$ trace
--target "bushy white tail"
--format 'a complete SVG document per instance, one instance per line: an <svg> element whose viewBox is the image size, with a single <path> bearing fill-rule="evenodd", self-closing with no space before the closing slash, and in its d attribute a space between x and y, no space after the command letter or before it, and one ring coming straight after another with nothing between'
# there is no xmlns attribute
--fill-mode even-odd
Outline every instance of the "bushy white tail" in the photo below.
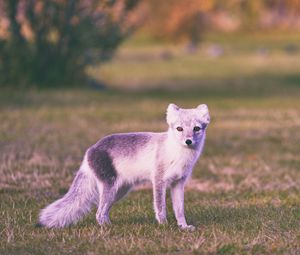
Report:
<svg viewBox="0 0 300 255"><path fill-rule="evenodd" d="M39 216L39 224L46 227L53 228L59 228L64 227L76 222L81 218L87 213L89 212L92 204L97 198L98 193L95 180L93 177L79 170L77 173L69 190L64 196L46 207L41 212Z"/></svg>

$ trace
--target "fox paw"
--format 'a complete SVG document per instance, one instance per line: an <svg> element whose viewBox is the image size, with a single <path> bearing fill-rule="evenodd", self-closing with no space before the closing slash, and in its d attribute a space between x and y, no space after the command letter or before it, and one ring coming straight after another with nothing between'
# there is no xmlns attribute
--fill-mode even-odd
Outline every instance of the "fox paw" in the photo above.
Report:
<svg viewBox="0 0 300 255"><path fill-rule="evenodd" d="M106 225L110 225L111 223L110 219L108 217L105 217L97 219L98 223L100 223L98 224L102 226Z"/></svg>
<svg viewBox="0 0 300 255"><path fill-rule="evenodd" d="M165 218L161 218L163 219L159 219L157 220L159 224L167 224L167 219Z"/></svg>
<svg viewBox="0 0 300 255"><path fill-rule="evenodd" d="M192 225L184 225L186 226L180 225L180 227L179 225L180 229L188 231L195 231L196 229L196 227Z"/></svg>

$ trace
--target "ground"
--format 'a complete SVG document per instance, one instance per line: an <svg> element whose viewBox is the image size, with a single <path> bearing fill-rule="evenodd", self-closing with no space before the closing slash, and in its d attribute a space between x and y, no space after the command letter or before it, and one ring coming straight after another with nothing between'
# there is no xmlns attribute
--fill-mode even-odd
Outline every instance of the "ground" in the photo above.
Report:
<svg viewBox="0 0 300 255"><path fill-rule="evenodd" d="M0 254L222 254L300 254L300 248L300 93L300 51L295 45L297 37L293 36L280 37L272 36L248 37L243 40L225 37L218 40L212 35L196 52L188 52L186 48L177 46L125 44L114 60L101 67L93 67L88 71L95 77L100 77L109 88L102 90L93 89L33 90L13 91L9 89L2 90L0 96L0 197ZM205 150L194 170L192 179L187 187L185 204L187 221L197 227L195 232L182 231L177 228L168 195L168 225L160 226L155 222L150 188L140 188L112 208L111 215L112 225L107 227L98 226L95 219L95 209L84 219L76 225L63 229L47 229L35 227L40 209L66 193L86 149L104 135L116 132L143 131L166 131L165 110L170 101L186 108L206 103L210 109L212 121L208 129Z"/></svg>

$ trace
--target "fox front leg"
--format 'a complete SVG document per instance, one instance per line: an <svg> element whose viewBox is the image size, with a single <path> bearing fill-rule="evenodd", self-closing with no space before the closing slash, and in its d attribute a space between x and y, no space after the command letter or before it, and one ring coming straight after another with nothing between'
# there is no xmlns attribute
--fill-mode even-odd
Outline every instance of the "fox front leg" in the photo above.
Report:
<svg viewBox="0 0 300 255"><path fill-rule="evenodd" d="M153 185L153 195L154 207L156 218L159 224L163 224L167 223L166 212L166 184L162 181L155 181Z"/></svg>
<svg viewBox="0 0 300 255"><path fill-rule="evenodd" d="M171 194L173 209L177 222L178 226L182 229L184 229L194 231L195 229L196 228L192 225L188 225L185 218L184 209L184 186L185 180L180 180L177 182L172 184L171 189Z"/></svg>

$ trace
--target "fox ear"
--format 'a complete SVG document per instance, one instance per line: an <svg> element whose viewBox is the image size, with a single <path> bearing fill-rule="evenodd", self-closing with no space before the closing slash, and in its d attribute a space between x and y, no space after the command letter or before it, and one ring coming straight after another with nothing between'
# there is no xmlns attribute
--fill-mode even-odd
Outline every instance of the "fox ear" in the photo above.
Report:
<svg viewBox="0 0 300 255"><path fill-rule="evenodd" d="M171 103L171 104L168 105L167 111L166 116L167 114L166 120L167 118L167 122L170 126L171 125L176 121L177 117L177 112L178 112L180 108L176 105Z"/></svg>
<svg viewBox="0 0 300 255"><path fill-rule="evenodd" d="M197 105L197 109L200 114L201 114L200 117L201 115L201 119L205 124L209 124L210 122L210 117L208 108L206 104L202 104L198 106Z"/></svg>

